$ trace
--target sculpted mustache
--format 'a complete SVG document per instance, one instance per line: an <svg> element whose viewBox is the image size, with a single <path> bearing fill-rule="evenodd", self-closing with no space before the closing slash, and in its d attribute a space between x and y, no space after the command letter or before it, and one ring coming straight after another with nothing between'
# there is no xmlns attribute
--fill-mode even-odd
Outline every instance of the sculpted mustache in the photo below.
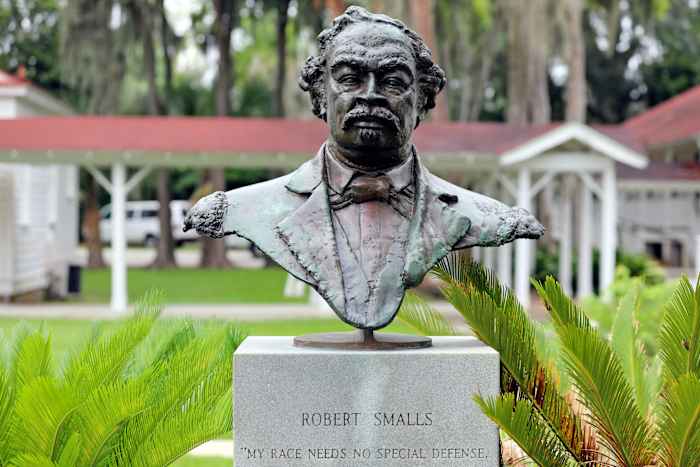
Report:
<svg viewBox="0 0 700 467"><path fill-rule="evenodd" d="M371 108L364 107L357 107L346 114L342 122L343 129L347 129L350 125L356 121L369 118L383 122L392 125L395 130L399 130L400 123L398 118L390 111L381 107Z"/></svg>

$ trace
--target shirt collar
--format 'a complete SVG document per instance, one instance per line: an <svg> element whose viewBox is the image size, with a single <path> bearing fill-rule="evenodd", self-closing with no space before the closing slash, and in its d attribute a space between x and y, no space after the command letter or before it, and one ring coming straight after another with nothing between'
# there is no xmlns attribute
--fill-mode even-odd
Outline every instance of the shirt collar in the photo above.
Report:
<svg viewBox="0 0 700 467"><path fill-rule="evenodd" d="M413 153L408 159L397 166L386 171L380 171L367 174L350 167L333 157L329 151L325 151L326 164L328 176L328 183L331 189L337 193L343 193L349 182L357 175L370 175L374 176L385 175L390 179L392 186L396 191L400 191L413 182L413 162L414 158Z"/></svg>

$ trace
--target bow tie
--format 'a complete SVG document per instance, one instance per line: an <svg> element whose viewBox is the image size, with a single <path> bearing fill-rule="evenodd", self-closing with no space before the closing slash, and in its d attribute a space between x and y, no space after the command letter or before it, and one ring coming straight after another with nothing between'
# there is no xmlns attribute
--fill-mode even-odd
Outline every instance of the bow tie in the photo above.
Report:
<svg viewBox="0 0 700 467"><path fill-rule="evenodd" d="M342 194L331 193L330 198L330 205L333 210L338 210L353 204L359 204L371 201L379 201L388 203L401 215L406 218L410 218L413 206L413 188L411 184L399 191L395 190L389 177L385 175L375 176L361 175L353 178L345 188Z"/></svg>

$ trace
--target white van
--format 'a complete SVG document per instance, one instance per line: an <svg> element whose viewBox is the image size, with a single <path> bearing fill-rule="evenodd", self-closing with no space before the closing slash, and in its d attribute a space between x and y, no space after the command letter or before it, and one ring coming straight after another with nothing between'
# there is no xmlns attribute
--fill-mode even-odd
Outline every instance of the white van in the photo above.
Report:
<svg viewBox="0 0 700 467"><path fill-rule="evenodd" d="M139 244L152 247L157 245L160 234L160 227L158 215L159 201L127 201L126 206L126 220L125 225L126 237L128 244ZM182 229L186 214L191 205L188 201L180 200L174 200L170 202L173 238L178 246L186 242L198 240L199 236L194 229L184 233ZM100 226L100 238L103 243L109 243L111 239L111 205L106 205L100 211L101 215ZM246 240L236 236L228 236L226 242L228 247L235 248L248 248L251 244Z"/></svg>

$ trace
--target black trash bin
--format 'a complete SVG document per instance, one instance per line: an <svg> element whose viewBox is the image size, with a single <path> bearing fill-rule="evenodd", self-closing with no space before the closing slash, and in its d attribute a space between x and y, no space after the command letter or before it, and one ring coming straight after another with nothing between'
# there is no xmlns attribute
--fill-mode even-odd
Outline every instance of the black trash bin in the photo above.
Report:
<svg viewBox="0 0 700 467"><path fill-rule="evenodd" d="M69 265L68 276L68 294L80 294L81 290L81 280L82 266L78 265Z"/></svg>

